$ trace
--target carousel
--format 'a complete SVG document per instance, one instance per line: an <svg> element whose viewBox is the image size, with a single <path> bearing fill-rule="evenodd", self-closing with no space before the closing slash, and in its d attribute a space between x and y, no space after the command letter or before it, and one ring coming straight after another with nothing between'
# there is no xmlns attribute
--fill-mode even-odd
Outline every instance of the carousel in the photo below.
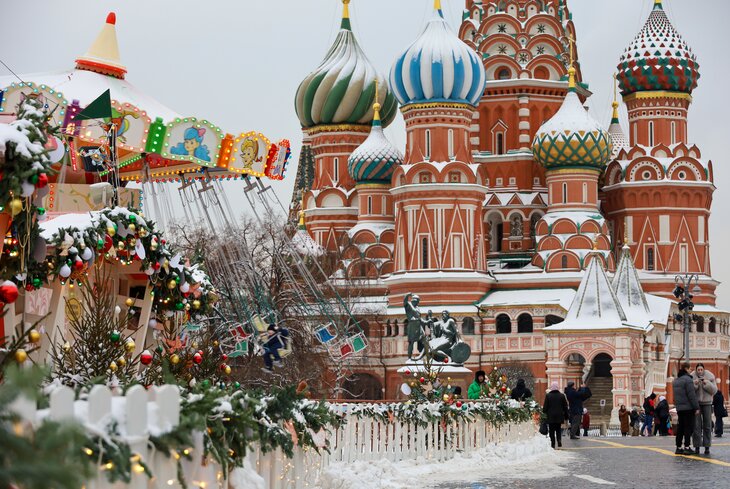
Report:
<svg viewBox="0 0 730 489"><path fill-rule="evenodd" d="M127 70L120 58L116 32L116 15L110 12L99 35L85 54L77 58L74 70L0 78L0 126L17 123L20 108L31 99L45 115L49 130L43 142L48 170L40 178L42 185L21 186L11 202L21 202L18 212L7 210L3 214L17 221L24 216L38 225L37 236L25 236L6 222L4 255L21 259L21 271L10 280L20 288L20 300L6 302L9 310L0 322L0 339L29 324L40 324L45 334L36 355L46 355L55 338L62 337L65 323L77 307L77 289L91 278L90 272L101 265L110 271L116 304L133 311L134 342L147 345L164 322L192 323L214 313L219 294L236 304L235 315L223 318L230 340L225 342L231 356L246 354L280 314L268 293L268 284L240 264L251 254L241 242L223 242L206 261L216 263L215 272L228 290L215 291L206 272L177 252L165 239L161 231L180 218L171 211L181 201L185 222L198 225L218 236L227 235L238 219L227 199L223 182L239 180L253 215L262 223L275 213L289 213L267 183L283 179L292 153L288 139L273 141L259 131L227 132L205 118L181 115L159 103L126 80ZM311 256L323 253L301 228L286 235L286 253L273 257L286 272L301 306L299 316L310 319L308 328L337 360L364 351L368 341L341 297L318 266L312 266ZM31 260L45 267L29 267Z"/></svg>

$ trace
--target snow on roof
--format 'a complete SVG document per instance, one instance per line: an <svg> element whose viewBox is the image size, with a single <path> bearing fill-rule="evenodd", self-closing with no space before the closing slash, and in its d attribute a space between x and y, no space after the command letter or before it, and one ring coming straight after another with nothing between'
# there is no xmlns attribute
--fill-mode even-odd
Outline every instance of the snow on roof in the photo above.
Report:
<svg viewBox="0 0 730 489"><path fill-rule="evenodd" d="M447 166L455 162L455 161L442 162L425 161L412 164L405 164L401 165L406 173L413 167L416 165L421 165L426 164L431 166L440 172ZM466 163L467 165L474 175L476 175L478 171L480 165L475 163Z"/></svg>
<svg viewBox="0 0 730 489"><path fill-rule="evenodd" d="M693 309L693 312L707 313L726 314L730 314L730 312L725 310L720 309L715 306L711 305L703 304L696 304Z"/></svg>
<svg viewBox="0 0 730 489"><path fill-rule="evenodd" d="M476 305L472 304L435 305L429 305L428 303L420 302L420 307L422 314L430 311L434 314L440 314L444 311L448 311L452 315L477 315L478 309ZM390 306L387 309L387 315L391 317L396 316L400 316L405 317L405 312L402 305Z"/></svg>
<svg viewBox="0 0 730 489"><path fill-rule="evenodd" d="M113 100L124 103L128 103L145 112L153 121L157 116L170 123L181 116L138 89L126 80L84 70L73 70L60 72L40 73L23 75L24 80L40 85L44 84L58 92L62 93L67 100L78 100L82 107L86 106L109 88ZM18 80L13 76L2 76L0 80L0 87L6 87Z"/></svg>
<svg viewBox="0 0 730 489"><path fill-rule="evenodd" d="M574 330L584 331L630 327L626 322L626 316L612 287L601 260L592 259L572 302L565 321L545 328L546 331L559 331Z"/></svg>
<svg viewBox="0 0 730 489"><path fill-rule="evenodd" d="M351 238L359 232L364 230L373 232L377 238L385 231L394 229L394 223L363 222L360 222L354 226L347 231L348 236Z"/></svg>
<svg viewBox="0 0 730 489"><path fill-rule="evenodd" d="M636 269L628 246L624 246L617 269L612 281L612 286L620 303L626 314L628 322L633 325L642 326L651 323L651 312Z"/></svg>
<svg viewBox="0 0 730 489"><path fill-rule="evenodd" d="M53 239L54 234L57 234L60 229L76 228L80 231L96 227L95 216L93 212L87 213L77 213L63 214L51 219L39 223L40 229L40 234L42 238L49 242Z"/></svg>
<svg viewBox="0 0 730 489"><path fill-rule="evenodd" d="M576 92L569 91L565 98L563 103L556 114L539 128L538 134L548 134L554 136L560 134L592 132L604 132L604 130L598 122L590 115L581 102Z"/></svg>
<svg viewBox="0 0 730 489"><path fill-rule="evenodd" d="M292 244L299 253L306 256L320 256L325 253L324 249L312 238L306 230L300 229L299 228L292 238Z"/></svg>
<svg viewBox="0 0 730 489"><path fill-rule="evenodd" d="M552 226L558 219L568 219L575 223L577 227L590 220L596 221L599 225L603 225L605 218L597 211L589 211L577 210L575 211L551 211L545 214L542 218L548 226Z"/></svg>
<svg viewBox="0 0 730 489"><path fill-rule="evenodd" d="M567 312L577 292L573 289L569 288L541 289L526 289L504 290L497 290L487 295L479 304L480 307L518 306L537 305L555 305L559 306Z"/></svg>

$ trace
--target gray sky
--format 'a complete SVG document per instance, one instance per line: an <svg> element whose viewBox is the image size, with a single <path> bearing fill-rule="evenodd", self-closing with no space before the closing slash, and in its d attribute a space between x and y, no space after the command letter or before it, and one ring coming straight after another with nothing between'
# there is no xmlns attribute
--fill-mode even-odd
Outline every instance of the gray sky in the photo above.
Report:
<svg viewBox="0 0 730 489"><path fill-rule="evenodd" d="M127 80L179 113L208 119L231 134L257 129L273 139L285 137L292 139L295 163L302 138L292 103L299 81L321 61L337 32L341 7L339 0L127 0L111 1L3 0L3 16L8 20L0 31L0 56L17 74L72 69L75 57L84 53L97 34L110 10L117 12L117 31L122 59L128 69ZM702 75L689 116L689 137L714 164L716 190L710 227L714 277L726 283L719 290L718 305L730 310L730 261L724 248L730 241L730 226L727 222L730 205L730 170L722 155L726 140L730 135L729 104L727 91L729 41L723 36L730 13L729 0L663 0L672 21L697 54ZM609 123L612 75L623 50L641 28L654 0L567 0L577 27L579 53L584 78L595 95L588 101L595 118ZM367 55L383 74L387 74L395 57L411 43L420 32L431 9L432 0L352 0L353 29ZM463 0L442 0L446 14L456 32L464 4ZM400 116L386 132L395 144L405 145L404 125ZM288 202L297 165L290 166L288 181L274 183L275 190ZM241 199L238 207L245 213L247 204ZM0 75L10 74L0 65Z"/></svg>

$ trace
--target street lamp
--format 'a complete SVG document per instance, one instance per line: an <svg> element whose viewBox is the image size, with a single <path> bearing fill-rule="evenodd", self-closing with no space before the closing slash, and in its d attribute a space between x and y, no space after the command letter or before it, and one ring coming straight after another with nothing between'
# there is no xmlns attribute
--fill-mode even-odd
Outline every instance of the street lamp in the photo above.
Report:
<svg viewBox="0 0 730 489"><path fill-rule="evenodd" d="M696 274L686 274L683 276L679 275L675 276L675 287L673 294L678 300L678 308L681 313L675 315L675 321L681 321L684 327L684 349L683 360L688 363L690 359L689 344L691 325L691 313L694 307L692 300L694 296L693 293L697 293L701 292L699 285L699 276ZM693 282L695 283L690 292L690 288Z"/></svg>

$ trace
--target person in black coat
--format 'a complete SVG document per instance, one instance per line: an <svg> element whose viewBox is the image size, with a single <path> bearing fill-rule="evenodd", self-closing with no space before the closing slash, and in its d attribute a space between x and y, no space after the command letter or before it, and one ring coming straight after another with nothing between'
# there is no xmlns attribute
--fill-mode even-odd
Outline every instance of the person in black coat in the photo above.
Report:
<svg viewBox="0 0 730 489"><path fill-rule="evenodd" d="M269 325L267 332L267 340L264 344L264 359L265 367L262 369L267 372L273 371L273 366L281 367L282 365L279 350L286 348L286 341L289 336L289 332L287 328L279 327L273 320Z"/></svg>
<svg viewBox="0 0 730 489"><path fill-rule="evenodd" d="M525 401L527 399L532 397L532 393L530 389L526 387L524 379L518 379L515 388L511 392L511 398L515 400L521 401Z"/></svg>
<svg viewBox="0 0 730 489"><path fill-rule="evenodd" d="M562 447L562 441L561 426L563 422L569 418L568 402L565 396L559 391L559 387L557 382L553 382L550 387L550 391L546 395L543 407L543 412L547 418L550 439L552 448L555 449L556 443L558 447Z"/></svg>
<svg viewBox="0 0 730 489"><path fill-rule="evenodd" d="M716 437L722 437L723 433L723 417L727 416L727 411L724 405L725 404L724 397L719 388L718 391L714 394L713 399L713 404L712 404L715 417L715 428L714 432Z"/></svg>
<svg viewBox="0 0 730 489"><path fill-rule="evenodd" d="M592 394L589 388L584 384L581 385L580 389L575 389L575 382L569 381L565 390L565 395L569 403L570 425L570 439L579 439L580 430L583 412L583 402L590 398Z"/></svg>
<svg viewBox="0 0 730 489"><path fill-rule="evenodd" d="M670 415L669 410L669 406L668 402L664 396L659 396L659 401L655 408L655 416L658 420L658 425L657 430L660 436L668 436L669 422Z"/></svg>

